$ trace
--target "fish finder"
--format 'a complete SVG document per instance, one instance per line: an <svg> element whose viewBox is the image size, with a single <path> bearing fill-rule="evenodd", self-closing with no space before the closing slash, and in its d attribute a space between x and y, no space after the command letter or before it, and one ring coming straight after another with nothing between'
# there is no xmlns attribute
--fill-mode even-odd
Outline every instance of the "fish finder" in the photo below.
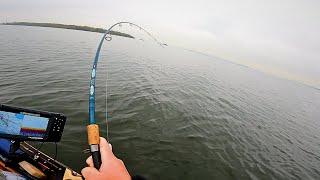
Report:
<svg viewBox="0 0 320 180"><path fill-rule="evenodd" d="M18 141L31 141L54 142L59 142L61 138L66 120L66 118L63 114L43 111L33 110L23 108L4 105L0 103L0 137Z"/></svg>

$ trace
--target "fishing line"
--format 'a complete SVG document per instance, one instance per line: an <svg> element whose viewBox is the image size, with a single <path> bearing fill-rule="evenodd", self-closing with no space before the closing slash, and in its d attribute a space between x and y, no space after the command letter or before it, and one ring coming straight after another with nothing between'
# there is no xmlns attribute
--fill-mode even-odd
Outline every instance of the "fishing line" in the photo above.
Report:
<svg viewBox="0 0 320 180"><path fill-rule="evenodd" d="M110 142L109 135L109 129L108 116L108 112L107 108L108 110L107 105L107 79L106 81L106 91L105 106L105 116L106 130L106 138L108 142Z"/></svg>
<svg viewBox="0 0 320 180"><path fill-rule="evenodd" d="M57 158L58 152L58 146L57 142L54 142L55 146L55 151L54 160L58 159ZM41 142L40 144L36 149L39 151L41 151L41 149L43 145L45 142Z"/></svg>
<svg viewBox="0 0 320 180"><path fill-rule="evenodd" d="M55 153L54 160L58 159L57 158L58 152L58 145L56 141L55 143Z"/></svg>
<svg viewBox="0 0 320 180"><path fill-rule="evenodd" d="M102 38L98 47L93 64L91 76L90 87L89 106L89 118L90 124L92 124L96 122L95 117L95 84L97 67L101 48L104 40L110 41L112 40L112 36L111 34L113 29L118 26L122 28L122 24L129 24L130 27L134 27L138 28L138 30L145 32L154 41L162 47L165 46L149 32L140 26L134 23L128 22L118 22L110 27L105 33ZM105 100L106 110L105 114L106 132L107 140L109 140L109 127L108 120L107 101L107 97ZM106 82L106 97L107 95L107 80Z"/></svg>
<svg viewBox="0 0 320 180"><path fill-rule="evenodd" d="M99 146L99 141L100 143L99 136L99 127L96 123L95 114L95 94L96 84L95 86L96 78L96 74L100 53L104 40L109 41L113 40L112 39L112 29L117 26L122 27L123 24L127 24L131 27L135 27L144 32L154 41L162 47L166 46L165 45L159 41L150 33L146 30L140 26L134 23L128 22L119 22L114 24L108 29L106 31L103 35L98 46L93 63L89 88L89 125L87 125L88 141L90 149L91 154L92 154L94 166L95 168L99 169L101 165L101 158ZM107 136L107 140L109 140L108 114L107 107L107 84L106 86L106 115L105 113L106 121L105 119L106 124Z"/></svg>
<svg viewBox="0 0 320 180"><path fill-rule="evenodd" d="M37 149L40 151L44 143L45 142L41 142L40 145L38 145Z"/></svg>

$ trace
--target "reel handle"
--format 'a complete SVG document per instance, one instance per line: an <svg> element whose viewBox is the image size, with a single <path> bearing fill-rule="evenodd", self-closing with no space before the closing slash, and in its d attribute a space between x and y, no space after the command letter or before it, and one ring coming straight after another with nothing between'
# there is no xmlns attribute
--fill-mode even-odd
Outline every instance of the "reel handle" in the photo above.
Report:
<svg viewBox="0 0 320 180"><path fill-rule="evenodd" d="M99 147L100 141L99 130L99 126L95 124L91 124L87 126L88 140L89 146L93 161L94 167L98 170L99 170L102 162L101 162L100 145Z"/></svg>

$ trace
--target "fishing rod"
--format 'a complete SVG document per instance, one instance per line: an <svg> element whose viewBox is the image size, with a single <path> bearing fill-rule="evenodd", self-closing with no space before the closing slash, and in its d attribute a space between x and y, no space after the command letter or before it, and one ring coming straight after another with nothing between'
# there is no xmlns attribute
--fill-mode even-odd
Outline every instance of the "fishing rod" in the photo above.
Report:
<svg viewBox="0 0 320 180"><path fill-rule="evenodd" d="M94 166L96 169L100 169L101 163L100 147L99 146L100 142L99 127L96 123L95 114L95 91L96 85L95 87L97 69L100 53L104 40L110 41L112 40L111 33L113 28L117 26L121 27L123 23L124 24L128 24L131 26L137 27L138 28L144 32L149 36L158 44L162 47L165 45L156 39L153 35L146 30L140 26L134 23L128 22L119 22L114 24L110 27L110 28L106 30L102 37L99 44L95 55L91 72L90 86L89 91L89 125L87 125L88 142L90 150L93 160ZM106 117L107 119L107 115L106 113Z"/></svg>

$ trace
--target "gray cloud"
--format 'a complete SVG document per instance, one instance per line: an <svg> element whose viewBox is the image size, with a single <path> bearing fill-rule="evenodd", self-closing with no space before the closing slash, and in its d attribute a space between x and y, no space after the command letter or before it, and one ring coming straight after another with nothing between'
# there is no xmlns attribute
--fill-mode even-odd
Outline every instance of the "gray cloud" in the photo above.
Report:
<svg viewBox="0 0 320 180"><path fill-rule="evenodd" d="M240 63L283 77L304 82L320 88L320 68L319 64L320 50L320 1L312 0L271 0L267 1L257 0L226 0L222 1L216 0L200 0L196 1L168 0L155 1L145 0L136 1L126 0L121 1L99 0L86 1L82 0L57 0L53 1L33 0L26 1L12 0L0 0L0 13L1 21L26 21L55 22L73 24L90 25L102 27L110 25L115 22L123 20L133 21L153 31L161 39L171 44L207 53Z"/></svg>

